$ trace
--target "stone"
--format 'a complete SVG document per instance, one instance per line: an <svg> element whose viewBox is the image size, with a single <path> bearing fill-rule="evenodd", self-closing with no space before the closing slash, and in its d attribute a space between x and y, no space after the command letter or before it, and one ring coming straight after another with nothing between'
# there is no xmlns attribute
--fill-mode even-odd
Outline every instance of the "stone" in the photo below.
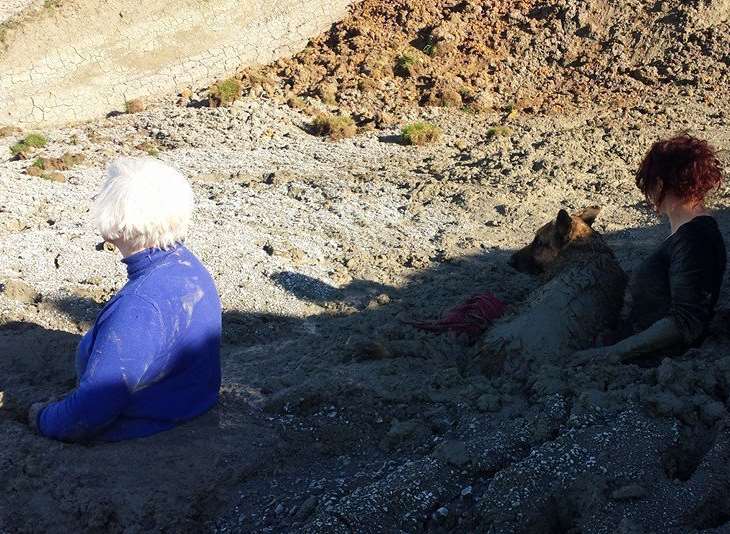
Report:
<svg viewBox="0 0 730 534"><path fill-rule="evenodd" d="M146 107L144 103L141 99L137 98L126 102L126 106L125 107L128 114L138 113L144 111Z"/></svg>
<svg viewBox="0 0 730 534"><path fill-rule="evenodd" d="M43 169L42 169L38 166L34 165L30 165L26 170L26 174L30 176L39 177L41 177L43 173Z"/></svg>
<svg viewBox="0 0 730 534"><path fill-rule="evenodd" d="M647 493L646 489L640 485L636 484L628 484L612 492L611 499L619 501L637 499L644 497Z"/></svg>
<svg viewBox="0 0 730 534"><path fill-rule="evenodd" d="M461 467L469 463L471 459L464 442L455 440L447 440L437 445L432 455L438 459L457 467Z"/></svg>
<svg viewBox="0 0 730 534"><path fill-rule="evenodd" d="M672 379L673 375L672 360L668 358L662 360L661 365L657 368L656 375L658 383L664 385L668 384Z"/></svg>
<svg viewBox="0 0 730 534"><path fill-rule="evenodd" d="M98 243L95 248L95 250L100 251L111 252L115 252L116 248L114 244L107 241L103 241L103 242Z"/></svg>
<svg viewBox="0 0 730 534"><path fill-rule="evenodd" d="M31 286L22 280L16 279L10 279L1 284L0 285L0 292L7 297L18 302L30 304L41 301L41 295Z"/></svg>
<svg viewBox="0 0 730 534"><path fill-rule="evenodd" d="M296 520L301 521L305 520L315 509L318 503L318 498L315 496L310 496L303 502L296 513L295 518Z"/></svg>
<svg viewBox="0 0 730 534"><path fill-rule="evenodd" d="M10 126L3 126L5 127L0 127L0 138L12 136L18 134L19 134L23 131L21 129L16 127Z"/></svg>
<svg viewBox="0 0 730 534"><path fill-rule="evenodd" d="M381 447L386 450L392 450L399 446L403 442L409 439L422 431L422 425L420 425L418 421L413 420L401 421L394 419L386 435L381 442Z"/></svg>
<svg viewBox="0 0 730 534"><path fill-rule="evenodd" d="M477 407L480 411L485 412L495 412L499 410L500 406L500 399L497 395L489 394L482 394L477 400Z"/></svg>
<svg viewBox="0 0 730 534"><path fill-rule="evenodd" d="M43 176L42 177L48 180L61 183L66 181L66 177L63 173L56 171L54 171L49 173L43 174Z"/></svg>
<svg viewBox="0 0 730 534"><path fill-rule="evenodd" d="M701 414L704 421L711 424L720 419L726 414L726 410L724 404L719 401L710 401L703 405L701 409Z"/></svg>

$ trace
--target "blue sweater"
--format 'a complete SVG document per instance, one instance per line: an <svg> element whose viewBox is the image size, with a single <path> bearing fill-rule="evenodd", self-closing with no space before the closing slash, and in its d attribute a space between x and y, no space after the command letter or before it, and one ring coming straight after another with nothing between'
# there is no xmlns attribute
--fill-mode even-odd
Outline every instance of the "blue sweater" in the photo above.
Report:
<svg viewBox="0 0 730 534"><path fill-rule="evenodd" d="M122 260L127 266L128 282L101 311L93 327L81 340L76 357L77 388L63 399L48 406L39 413L37 424L42 435L65 441L102 440L113 441L143 437L168 429L207 411L217 402L221 378L220 364L221 306L215 285L208 271L186 247L179 245L170 250L147 249Z"/></svg>

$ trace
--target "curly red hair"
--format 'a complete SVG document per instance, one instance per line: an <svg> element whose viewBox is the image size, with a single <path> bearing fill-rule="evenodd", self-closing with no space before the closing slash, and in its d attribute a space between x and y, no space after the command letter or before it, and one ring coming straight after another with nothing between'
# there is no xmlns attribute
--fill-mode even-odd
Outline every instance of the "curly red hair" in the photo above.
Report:
<svg viewBox="0 0 730 534"><path fill-rule="evenodd" d="M672 193L685 202L702 202L708 193L718 188L722 182L722 168L715 149L704 140L683 133L672 138L655 142L642 161L636 176L636 184L650 203L660 206L667 193Z"/></svg>

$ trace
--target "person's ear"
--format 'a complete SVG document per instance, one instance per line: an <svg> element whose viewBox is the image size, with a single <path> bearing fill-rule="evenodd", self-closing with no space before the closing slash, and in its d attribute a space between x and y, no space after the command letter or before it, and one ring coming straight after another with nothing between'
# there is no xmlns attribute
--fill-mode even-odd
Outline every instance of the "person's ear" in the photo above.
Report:
<svg viewBox="0 0 730 534"><path fill-rule="evenodd" d="M580 212L575 215L585 222L588 226L592 226L597 217L601 210L600 206L592 206L584 209Z"/></svg>
<svg viewBox="0 0 730 534"><path fill-rule="evenodd" d="M556 233L559 237L563 238L567 236L570 232L572 225L572 219L570 215L562 208L558 213L554 225Z"/></svg>

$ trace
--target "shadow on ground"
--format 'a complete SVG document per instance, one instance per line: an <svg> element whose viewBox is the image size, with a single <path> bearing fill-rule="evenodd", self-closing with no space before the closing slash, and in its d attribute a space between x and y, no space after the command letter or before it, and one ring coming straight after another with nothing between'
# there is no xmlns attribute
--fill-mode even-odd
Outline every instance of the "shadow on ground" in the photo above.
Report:
<svg viewBox="0 0 730 534"><path fill-rule="evenodd" d="M538 282L507 267L508 250L491 250L438 264L414 275L402 288L359 279L339 289L297 272L279 272L271 278L295 297L321 305L321 314L303 318L225 311L221 404L211 413L165 434L128 443L90 446L56 444L31 434L23 418L30 402L66 392L74 384L71 361L79 337L24 322L0 326L0 372L4 402L0 415L0 488L6 500L0 508L0 528L7 530L145 531L150 530L199 531L206 528L238 532L303 530L308 532L349 531L457 531L506 520L497 511L478 506L472 497L478 494L491 503L496 473L509 471L540 448L576 445L562 436L572 418L592 413L584 405L643 382L656 387L656 370L621 369L570 376L574 384L553 390L547 377L525 382L465 373L462 359L471 351L466 339L420 332L400 319L430 319L475 293L491 290L509 303L519 303ZM651 428L634 443L653 448L669 435L673 420L708 436L694 468L709 454L721 455L709 422L669 411L656 420L637 414L633 423ZM666 226L630 230L606 236L625 266L630 267L660 241ZM527 533L586 525L588 504L562 500L556 506L568 507L567 516L545 511L552 506L536 499ZM650 490L648 500L657 498L680 516L691 509L702 528L727 527L725 516L702 511L694 501L667 496L663 501ZM609 509L623 513L627 509L605 497L633 480L608 474L593 507L606 513L595 524L616 518ZM59 310L80 322L92 320L102 306L91 300L69 298L55 303ZM702 506L724 499L717 488L726 488L728 477L719 474ZM546 495L552 500L562 485L545 474ZM667 464L659 458L642 458L658 473L667 473ZM625 440L605 441L618 450L632 446L630 432ZM726 236L730 226L726 211L718 216ZM580 445L589 450L594 434L585 434ZM633 521L641 525L655 517L651 511ZM599 458L616 461L595 444ZM720 305L728 304L726 284ZM562 407L552 413L549 402ZM727 386L716 380L717 391Z"/></svg>

